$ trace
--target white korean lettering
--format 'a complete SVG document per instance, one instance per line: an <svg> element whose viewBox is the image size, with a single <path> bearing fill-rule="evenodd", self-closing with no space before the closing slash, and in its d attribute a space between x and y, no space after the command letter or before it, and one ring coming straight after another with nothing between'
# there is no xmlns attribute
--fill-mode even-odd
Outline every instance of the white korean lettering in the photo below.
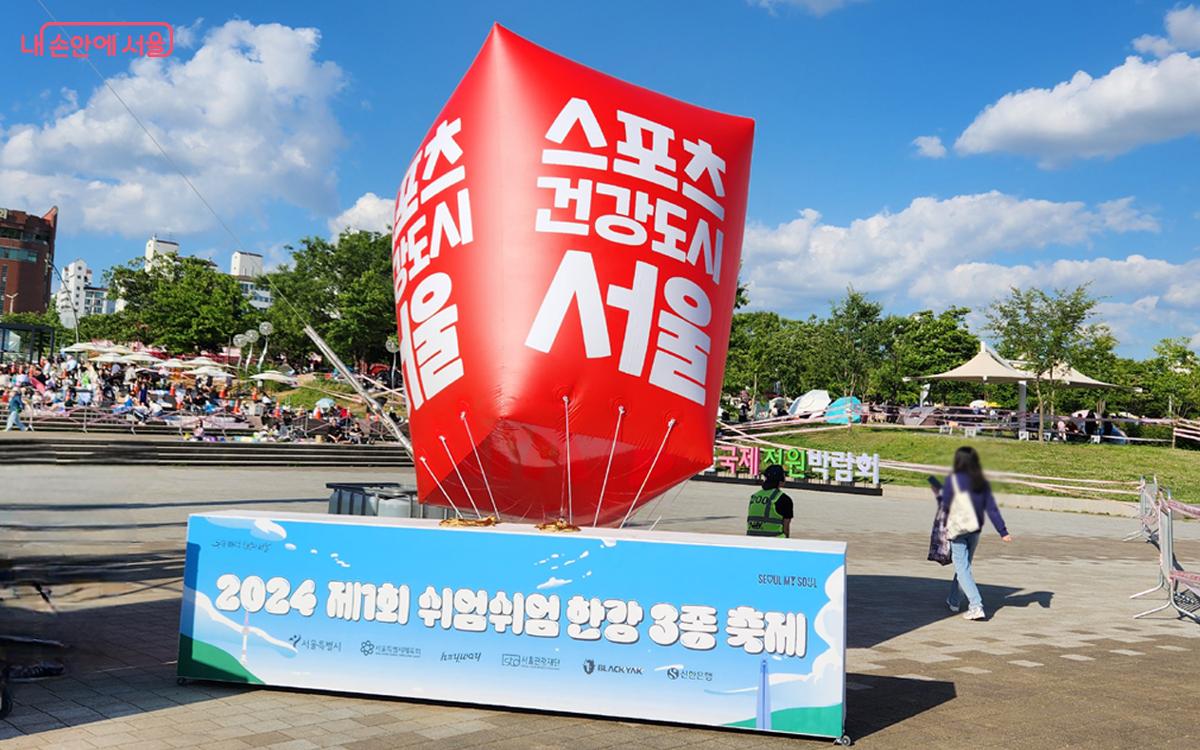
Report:
<svg viewBox="0 0 1200 750"><path fill-rule="evenodd" d="M432 628L439 623L442 629L450 629L453 619L453 591L448 587L441 589L440 593L432 586L427 586L425 590L418 598L418 615L426 627Z"/></svg>
<svg viewBox="0 0 1200 750"><path fill-rule="evenodd" d="M710 144L701 139L694 142L684 139L683 147L691 156L684 170L687 176L694 182L703 174L707 173L716 197L724 197L725 191L721 175L725 170L725 161L714 153ZM685 182L682 188L682 194L707 209L720 220L724 220L724 208L716 199L691 184Z"/></svg>
<svg viewBox="0 0 1200 750"><path fill-rule="evenodd" d="M459 589L454 592L454 607L453 626L455 630L470 632L484 632L487 628L488 598L486 591L482 590Z"/></svg>
<svg viewBox="0 0 1200 750"><path fill-rule="evenodd" d="M604 601L605 617L609 623L604 630L604 638L610 642L624 644L632 644L637 642L639 635L636 626L642 621L644 614L641 606L638 602L615 599L608 599Z"/></svg>
<svg viewBox="0 0 1200 750"><path fill-rule="evenodd" d="M710 237L708 223L702 219L697 222L687 254L687 263L695 265L700 256L704 257L706 273L713 278L714 284L719 284L723 249L723 231L718 228L715 232L715 239Z"/></svg>
<svg viewBox="0 0 1200 750"><path fill-rule="evenodd" d="M792 613L766 612L765 619L764 647L767 652L778 655L795 656L803 657L806 653L807 621L804 613Z"/></svg>
<svg viewBox="0 0 1200 750"><path fill-rule="evenodd" d="M450 247L468 244L473 241L473 224L471 216L469 190L465 188L457 193L458 224L457 225L447 202L439 203L434 210L433 224L431 232L432 242L430 249L430 258L435 259L440 255L443 237Z"/></svg>
<svg viewBox="0 0 1200 750"><path fill-rule="evenodd" d="M645 243L647 236L646 228L631 216L631 191L621 186L604 183L598 183L595 188L596 194L609 196L614 199L616 213L599 216L595 222L596 233L602 238L614 243L636 247ZM642 193L642 204L645 204L645 197Z"/></svg>
<svg viewBox="0 0 1200 750"><path fill-rule="evenodd" d="M353 584L349 582L335 581L328 581L328 594L326 606L326 615L330 618L350 621L359 619L359 603L356 598Z"/></svg>
<svg viewBox="0 0 1200 750"><path fill-rule="evenodd" d="M651 249L656 252L678 261L684 261L687 256L680 245L686 238L686 232L681 228L670 223L671 217L686 219L687 213L684 208L663 199L658 199L654 212L656 237L652 240Z"/></svg>
<svg viewBox="0 0 1200 750"><path fill-rule="evenodd" d="M683 277L674 277L665 284L664 291L668 304L673 312L661 311L658 318L659 333L649 379L650 383L702 405L706 399L705 386L711 339L702 329L711 319L711 305L703 290L693 282Z"/></svg>
<svg viewBox="0 0 1200 750"><path fill-rule="evenodd" d="M418 209L419 188L417 175L420 159L419 152L413 159L405 173L398 191L396 204L394 212L393 233L393 245L398 240L408 222Z"/></svg>
<svg viewBox="0 0 1200 750"><path fill-rule="evenodd" d="M675 191L679 182L673 174L676 168L676 160L669 155L669 145L674 136L674 131L670 128L630 113L618 110L616 117L624 126L625 131L624 138L617 143L617 152L627 159L613 159L613 171L657 184ZM649 135L649 146L645 144Z"/></svg>
<svg viewBox="0 0 1200 750"><path fill-rule="evenodd" d="M572 639L592 641L599 640L601 636L601 631L599 627L605 619L605 607L599 598L587 599L580 595L576 595L567 601L567 614L568 624L567 633Z"/></svg>
<svg viewBox="0 0 1200 750"><path fill-rule="evenodd" d="M728 635L727 642L729 646L744 649L747 653L754 654L762 653L764 649L763 641L766 633L765 624L763 613L748 606L739 606L728 611L725 631Z"/></svg>
<svg viewBox="0 0 1200 750"><path fill-rule="evenodd" d="M515 592L511 601L504 591L498 591L491 599L489 603L489 619L497 632L502 633L509 629L515 635L521 635L524 631L524 594Z"/></svg>
<svg viewBox="0 0 1200 750"><path fill-rule="evenodd" d="M569 100L554 120L546 134L546 139L558 144L563 144L570 132L577 124L581 126L590 148L597 149L606 146L607 142L597 119L589 104L586 100L576 97ZM543 149L542 162L548 165L558 165L580 167L599 170L606 170L608 165L607 158L600 154L561 149Z"/></svg>
<svg viewBox="0 0 1200 750"><path fill-rule="evenodd" d="M560 601L558 595L531 594L525 598L525 632L532 636L553 638L558 636L560 631L559 619L560 615Z"/></svg>
<svg viewBox="0 0 1200 750"><path fill-rule="evenodd" d="M524 345L547 354L553 345L569 309L574 301L578 309L587 358L601 358L611 355L610 341L595 268L591 254L582 251L570 250L565 253L554 276L527 335Z"/></svg>
<svg viewBox="0 0 1200 750"><path fill-rule="evenodd" d="M536 214L535 231L547 233L561 233L585 236L589 233L592 189L592 180L582 179L573 187L570 178L556 177L539 177L536 184L538 188L550 189L554 191L553 206L558 209L568 209L571 203L575 203L574 214L575 221L554 220L550 208L539 208Z"/></svg>
<svg viewBox="0 0 1200 750"><path fill-rule="evenodd" d="M618 370L637 377L642 375L653 318L654 302L657 285L657 268L652 264L638 261L635 266L633 284L627 288L613 284L607 288L606 301L609 306L628 311Z"/></svg>
<svg viewBox="0 0 1200 750"><path fill-rule="evenodd" d="M401 267L407 269L406 280L411 280L420 274L430 263L430 258L425 252L429 246L429 238L422 233L427 224L426 215L421 215L411 223L401 239L399 253L399 260ZM400 291L403 292L403 286Z"/></svg>
<svg viewBox="0 0 1200 750"><path fill-rule="evenodd" d="M391 583L385 583L378 587L376 595L376 610L374 618L377 622L394 623L403 625L408 623L409 597L409 587L405 584L397 587Z"/></svg>
<svg viewBox="0 0 1200 750"><path fill-rule="evenodd" d="M457 305L447 305L451 290L451 280L448 274L440 272L425 278L413 292L410 302L412 321L417 325L412 332L412 347L416 368L419 373L419 384L427 400L463 376L464 370L460 356L457 332Z"/></svg>
<svg viewBox="0 0 1200 750"><path fill-rule="evenodd" d="M453 138L461 131L461 118L457 118L453 122L444 121L439 124L434 135L424 148L425 161L422 176L422 180L427 182L433 178L438 162L443 158L451 165L455 164L463 154L462 149ZM430 193L433 184L426 186L422 191L421 199L423 203L427 201L429 196L439 192L441 188Z"/></svg>
<svg viewBox="0 0 1200 750"><path fill-rule="evenodd" d="M712 650L716 644L715 634L718 630L717 611L715 607L696 605L683 605L680 620L680 630L683 631L682 642L684 647L696 650Z"/></svg>

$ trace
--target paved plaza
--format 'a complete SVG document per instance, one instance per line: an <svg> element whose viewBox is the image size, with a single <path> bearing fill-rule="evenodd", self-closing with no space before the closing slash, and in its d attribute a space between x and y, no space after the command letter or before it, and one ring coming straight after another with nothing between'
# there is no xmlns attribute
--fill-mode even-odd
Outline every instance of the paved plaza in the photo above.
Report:
<svg viewBox="0 0 1200 750"><path fill-rule="evenodd" d="M825 742L623 721L206 683L175 684L175 664L185 524L188 513L231 508L324 512L327 481L372 480L413 481L405 472L272 469L10 466L0 468L0 554L4 580L18 583L0 588L0 632L55 638L68 644L66 676L15 686L16 709L0 726L2 748L287 748L591 748L768 748L822 746ZM882 498L796 491L796 537L848 541L848 732L861 747L1193 748L1200 740L1194 709L1200 697L1200 626L1162 613L1135 622L1132 615L1161 601L1159 594L1134 602L1127 597L1156 581L1155 550L1146 543L1118 541L1137 526L1131 518L1006 507L1005 516L1016 542L1004 546L989 527L980 546L977 572L989 614L987 622L968 622L947 612L943 603L951 570L925 561L934 502L920 490L897 489ZM742 534L748 488L694 481L634 519L645 526L662 513L659 529ZM1200 561L1200 524L1179 524L1177 548L1180 558ZM44 601L25 581L48 582L51 603ZM27 661L39 654L10 648L13 661Z"/></svg>

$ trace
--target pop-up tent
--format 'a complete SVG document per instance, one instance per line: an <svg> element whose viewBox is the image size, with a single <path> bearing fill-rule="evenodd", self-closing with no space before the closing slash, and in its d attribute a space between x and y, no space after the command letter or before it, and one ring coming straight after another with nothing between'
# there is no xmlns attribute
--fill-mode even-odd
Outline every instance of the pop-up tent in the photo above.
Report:
<svg viewBox="0 0 1200 750"><path fill-rule="evenodd" d="M789 407L788 412L793 416L814 414L825 411L832 401L828 391L824 390L814 389L795 399Z"/></svg>

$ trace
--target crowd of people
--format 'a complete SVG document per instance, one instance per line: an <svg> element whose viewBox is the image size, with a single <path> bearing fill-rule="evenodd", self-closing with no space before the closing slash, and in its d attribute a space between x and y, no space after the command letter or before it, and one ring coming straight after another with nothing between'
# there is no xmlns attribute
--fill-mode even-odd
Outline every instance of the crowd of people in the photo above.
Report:
<svg viewBox="0 0 1200 750"><path fill-rule="evenodd" d="M0 364L0 402L8 415L5 431L28 429L24 415L65 416L84 408L119 417L135 423L191 417L212 417L206 430L205 419L194 420L188 439L210 441L224 439L210 429L217 419L224 418L253 427L252 440L298 441L319 435L321 441L355 444L369 442L370 437L346 406L330 405L309 410L279 403L267 392L256 387L235 387L232 379L213 374L187 377L166 369L117 363L99 364L67 354L32 362Z"/></svg>

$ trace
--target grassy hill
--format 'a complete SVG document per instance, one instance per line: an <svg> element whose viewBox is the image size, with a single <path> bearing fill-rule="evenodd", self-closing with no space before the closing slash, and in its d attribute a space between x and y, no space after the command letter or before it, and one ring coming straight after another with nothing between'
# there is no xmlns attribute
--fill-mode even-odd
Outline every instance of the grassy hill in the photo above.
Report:
<svg viewBox="0 0 1200 750"><path fill-rule="evenodd" d="M1142 476L1158 475L1161 484L1171 489L1177 500L1200 503L1200 452L1162 447L1020 442L1010 439L980 437L968 440L960 435L948 436L916 431L878 429L856 426L850 429L822 431L806 435L767 438L809 448L878 453L881 459L945 466L951 463L954 451L961 445L971 445L979 451L985 470L1017 472L1051 477L1135 481ZM885 482L903 485L925 486L924 474L883 470L882 477ZM1028 494L1056 494L1020 485L997 484L997 490Z"/></svg>

